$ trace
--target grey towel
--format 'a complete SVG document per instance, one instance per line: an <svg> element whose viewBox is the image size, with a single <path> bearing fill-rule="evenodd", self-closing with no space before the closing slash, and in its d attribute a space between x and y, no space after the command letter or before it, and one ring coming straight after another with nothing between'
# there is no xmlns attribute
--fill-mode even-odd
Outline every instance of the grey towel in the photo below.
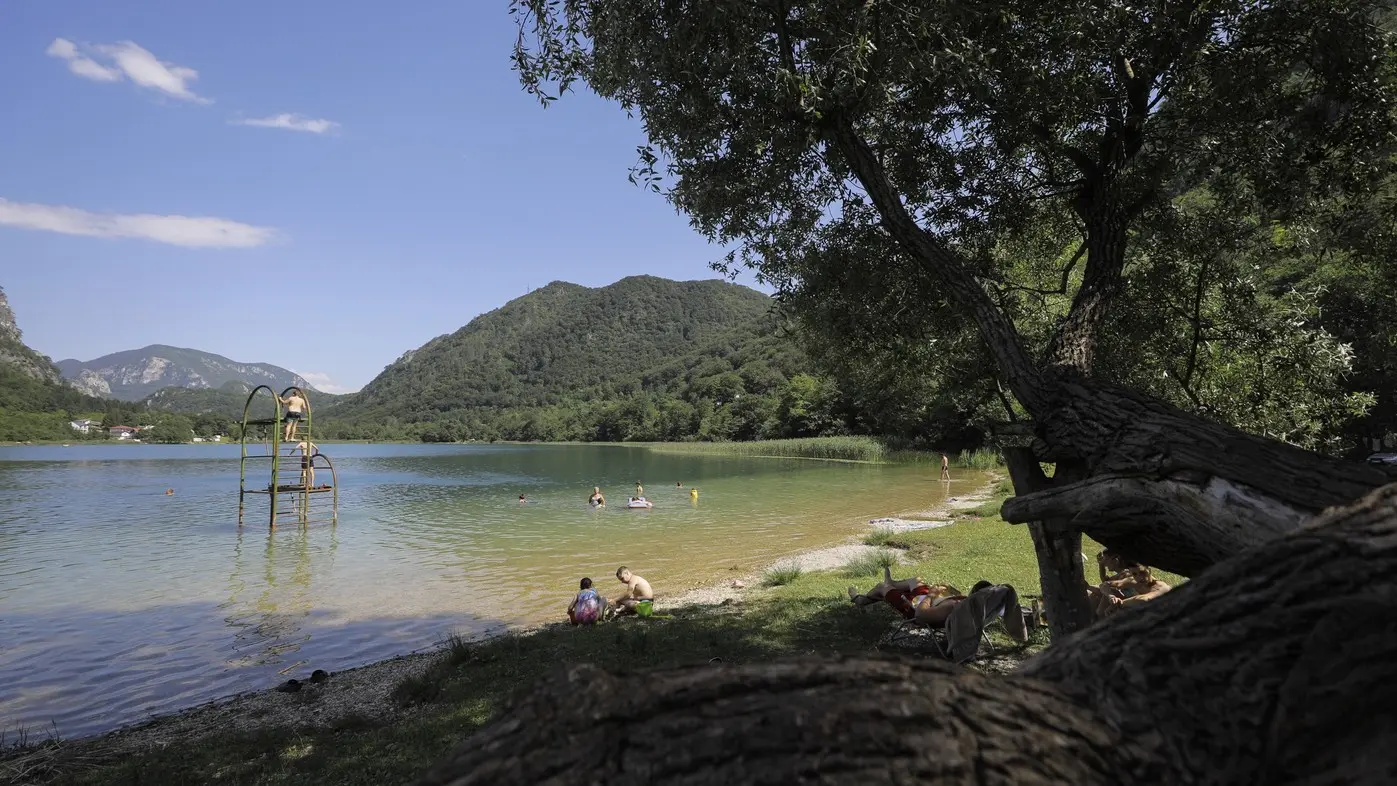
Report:
<svg viewBox="0 0 1397 786"><path fill-rule="evenodd" d="M1008 584L987 587L974 592L958 604L948 617L945 626L952 661L962 663L976 657L985 625L1003 611L1005 629L1011 637L1020 642L1027 642L1027 628L1018 604L1017 591Z"/></svg>

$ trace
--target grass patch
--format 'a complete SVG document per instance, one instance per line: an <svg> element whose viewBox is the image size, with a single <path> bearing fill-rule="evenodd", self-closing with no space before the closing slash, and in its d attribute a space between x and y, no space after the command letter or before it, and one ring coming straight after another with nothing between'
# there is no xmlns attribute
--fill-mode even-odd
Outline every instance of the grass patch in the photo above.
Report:
<svg viewBox="0 0 1397 786"><path fill-rule="evenodd" d="M854 577L882 577L885 568L890 570L896 568L900 562L900 558L897 552L885 548L865 553L852 559L843 566L842 573L847 576Z"/></svg>
<svg viewBox="0 0 1397 786"><path fill-rule="evenodd" d="M792 563L781 565L776 565L767 569L763 575L762 585L766 587L777 587L790 584L798 580L804 573L803 568L797 564Z"/></svg>
<svg viewBox="0 0 1397 786"><path fill-rule="evenodd" d="M876 528L866 533L862 539L862 543L869 546L895 548L906 548L902 545L893 545L901 542L900 534L892 530L884 528Z"/></svg>
<svg viewBox="0 0 1397 786"><path fill-rule="evenodd" d="M564 664L592 663L616 670L704 664L718 657L726 664L755 663L794 653L868 653L896 616L884 603L858 610L849 602L846 587L852 583L865 590L878 580L872 576L851 579L841 571L804 572L784 565L771 590L752 591L739 607L674 609L672 619L626 618L594 627L573 629L565 624L469 644L455 637L443 643L440 658L422 674L400 683L393 698L413 708L406 716L387 722L353 714L333 719L326 728L281 727L253 732L221 731L206 738L139 753L103 753L103 741L50 744L29 753L29 760L0 754L0 783L22 766L27 768L16 781L88 785L189 783L347 785L412 782L462 740L502 711L513 693L543 680L560 679ZM1041 592L1028 528L1008 525L995 516L944 528L898 533L909 545L894 575L950 583L966 591L979 579L1014 584L1025 604ZM1010 659L1028 656L1046 644L1046 634L1037 631L1028 649L1020 649L991 627L994 652ZM1082 550L1093 556L1101 547L1087 540ZM1160 573L1161 579L1177 585L1178 577ZM1088 565L1088 579L1095 581L1095 563Z"/></svg>

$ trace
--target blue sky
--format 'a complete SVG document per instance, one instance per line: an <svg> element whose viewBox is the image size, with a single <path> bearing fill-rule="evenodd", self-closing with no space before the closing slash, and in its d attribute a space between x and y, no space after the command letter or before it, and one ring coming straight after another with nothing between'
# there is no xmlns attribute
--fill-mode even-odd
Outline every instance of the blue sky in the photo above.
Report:
<svg viewBox="0 0 1397 786"><path fill-rule="evenodd" d="M515 32L505 2L426 0L388 4L363 0L246 0L236 3L86 0L6 0L0 7L0 165L0 279L30 346L55 358L89 358L155 343L194 347L248 362L269 362L295 370L329 391L357 389L403 352L555 279L597 287L640 272L680 279L715 278L707 263L721 255L661 198L626 182L642 132L620 109L583 92L544 110L521 91L508 59Z"/></svg>

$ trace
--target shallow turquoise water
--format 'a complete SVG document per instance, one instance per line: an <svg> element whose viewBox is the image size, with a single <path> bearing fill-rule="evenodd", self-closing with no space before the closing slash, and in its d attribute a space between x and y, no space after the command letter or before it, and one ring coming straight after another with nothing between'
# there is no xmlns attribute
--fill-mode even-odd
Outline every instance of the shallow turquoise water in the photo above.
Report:
<svg viewBox="0 0 1397 786"><path fill-rule="evenodd" d="M56 726L63 737L81 736L323 668L333 671L429 647L451 633L479 636L513 625L561 617L580 576L589 575L609 594L619 590L612 573L623 562L652 581L660 597L766 564L780 556L842 540L873 517L934 507L947 489L924 468L792 460L676 455L623 446L490 446L324 445L340 473L339 524L266 529L260 508L250 508L246 526L237 526L237 446L82 446L0 447L0 728ZM647 512L621 509L638 478L657 507ZM593 485L603 486L613 507L593 512L584 502ZM968 474L952 485L952 493L972 487L977 478ZM696 506L675 482L702 489Z"/></svg>

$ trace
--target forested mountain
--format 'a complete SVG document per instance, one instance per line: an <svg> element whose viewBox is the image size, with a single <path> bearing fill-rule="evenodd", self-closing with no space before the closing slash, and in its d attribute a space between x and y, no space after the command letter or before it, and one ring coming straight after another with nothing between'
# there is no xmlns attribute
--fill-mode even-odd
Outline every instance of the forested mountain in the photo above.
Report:
<svg viewBox="0 0 1397 786"><path fill-rule="evenodd" d="M164 388L218 389L230 382L245 383L251 385L266 384L278 390L291 386L309 387L304 379L290 371L271 364L238 362L222 356L198 350L161 345L152 345L139 349L114 353L86 362L67 358L57 364L64 377L83 392L125 401L139 401Z"/></svg>
<svg viewBox="0 0 1397 786"><path fill-rule="evenodd" d="M405 354L363 389L323 408L322 434L355 437L420 436L425 439L630 439L739 438L842 429L831 422L827 428L813 421L834 419L838 396L827 384L806 374L809 359L783 332L769 297L755 290L717 280L681 282L639 275L596 289L558 281L480 316L461 329Z"/></svg>
<svg viewBox="0 0 1397 786"><path fill-rule="evenodd" d="M33 350L23 343L22 334L4 292L0 289L0 441L70 438L73 432L68 425L70 413L101 409L104 401L83 394L60 381L59 372L47 357Z"/></svg>
<svg viewBox="0 0 1397 786"><path fill-rule="evenodd" d="M188 415L215 415L233 422L242 418L248 395L255 386L241 381L230 381L217 388L202 388L170 387L163 388L142 399L138 404L146 409ZM317 414L342 397L313 390L309 396ZM259 410L256 417L267 417L267 413Z"/></svg>

